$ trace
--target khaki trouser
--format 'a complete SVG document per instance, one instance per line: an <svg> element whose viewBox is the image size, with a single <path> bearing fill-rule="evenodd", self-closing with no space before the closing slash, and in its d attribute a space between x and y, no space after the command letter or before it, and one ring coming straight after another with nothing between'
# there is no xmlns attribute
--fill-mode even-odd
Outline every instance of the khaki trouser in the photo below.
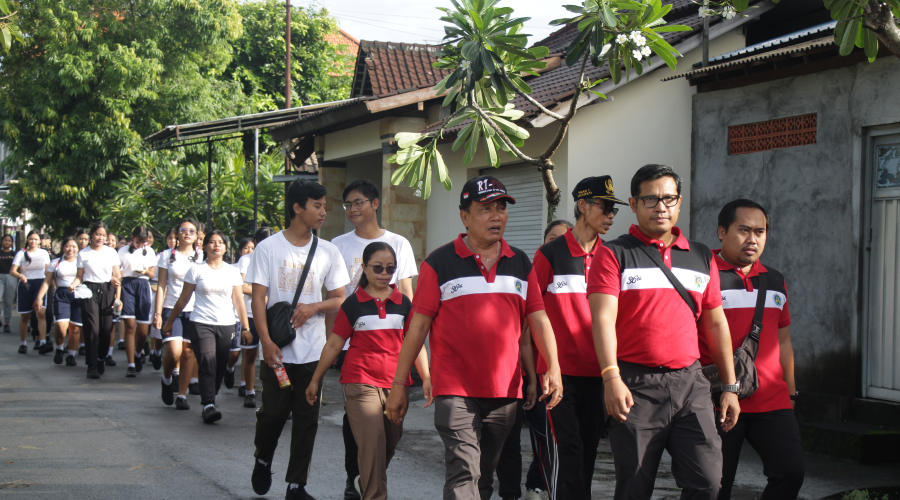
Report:
<svg viewBox="0 0 900 500"><path fill-rule="evenodd" d="M354 438L358 446L358 459L360 478L361 496L363 500L387 500L387 480L386 469L394 454L397 445L402 435L402 425L397 425L391 422L384 413L385 405L391 390L364 384L349 383L343 385L346 411Z"/></svg>

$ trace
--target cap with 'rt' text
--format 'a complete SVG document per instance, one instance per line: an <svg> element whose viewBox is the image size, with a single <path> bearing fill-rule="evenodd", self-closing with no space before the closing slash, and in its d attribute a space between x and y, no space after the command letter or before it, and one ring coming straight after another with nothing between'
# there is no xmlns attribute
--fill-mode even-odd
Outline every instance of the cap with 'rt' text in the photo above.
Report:
<svg viewBox="0 0 900 500"><path fill-rule="evenodd" d="M463 207L468 201L484 203L501 199L506 199L508 203L515 204L515 199L509 195L503 183L494 177L483 175L468 180L463 187L460 196L460 207Z"/></svg>

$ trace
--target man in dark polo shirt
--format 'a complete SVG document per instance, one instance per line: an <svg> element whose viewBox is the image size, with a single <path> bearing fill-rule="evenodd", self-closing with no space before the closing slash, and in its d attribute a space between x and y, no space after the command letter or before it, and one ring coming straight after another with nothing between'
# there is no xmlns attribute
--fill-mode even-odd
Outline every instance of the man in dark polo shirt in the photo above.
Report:
<svg viewBox="0 0 900 500"><path fill-rule="evenodd" d="M722 305L718 272L711 251L700 243L686 240L677 227L681 196L681 179L669 166L645 165L633 176L629 204L638 221L626 235L604 244L598 251L588 277L587 291L592 315L594 341L604 383L604 400L609 417L609 436L616 467L616 499L650 499L658 466L664 448L672 456L672 474L682 491L681 499L717 499L722 471L721 446L715 423L717 417L726 432L734 426L739 413L731 340ZM717 416L710 396L710 386L700 369L698 339L703 334L724 384L720 403L721 413ZM683 286L695 306L687 304L660 266L665 266Z"/></svg>
<svg viewBox="0 0 900 500"><path fill-rule="evenodd" d="M515 422L516 401L522 394L520 351L522 323L527 318L535 343L549 366L543 378L543 396L549 409L555 407L563 396L554 338L530 259L522 251L509 246L503 238L508 218L506 203L516 203L500 181L490 176L480 176L465 182L460 197L460 218L468 231L453 241L433 251L421 266L413 307L415 312L400 354L394 383L403 385L430 329L431 362L436 428L445 444L445 470L444 500L487 500L491 497L493 474L504 443ZM395 423L401 422L409 406L405 391L392 391L387 403L387 415Z"/></svg>
<svg viewBox="0 0 900 500"><path fill-rule="evenodd" d="M719 499L730 499L741 450L745 438L763 461L763 471L768 480L761 499L796 499L804 479L804 460L799 428L793 409L796 390L786 281L781 273L769 266L764 266L759 260L766 245L770 220L765 208L750 200L739 199L725 205L718 216L718 236L722 243L722 250L713 250L720 278L724 311L729 323L733 347L741 346L753 327L754 316L761 277L766 276L766 290L758 352L755 361L760 387L749 397L741 400L741 414L734 428L729 433L722 433L723 477ZM705 339L700 337L700 359L703 366L713 362Z"/></svg>
<svg viewBox="0 0 900 500"><path fill-rule="evenodd" d="M592 480L597 448L603 431L603 380L594 347L591 315L586 292L586 278L598 249L604 244L599 235L607 233L618 210L613 204L628 205L614 196L612 179L608 176L587 177L578 183L572 193L575 204L576 225L560 237L540 247L534 258L534 267L546 310L555 335L565 397L548 415L551 422L551 441L556 447L556 460L547 484L554 498L572 500L590 500ZM537 372L542 373L548 368L540 356L537 361Z"/></svg>

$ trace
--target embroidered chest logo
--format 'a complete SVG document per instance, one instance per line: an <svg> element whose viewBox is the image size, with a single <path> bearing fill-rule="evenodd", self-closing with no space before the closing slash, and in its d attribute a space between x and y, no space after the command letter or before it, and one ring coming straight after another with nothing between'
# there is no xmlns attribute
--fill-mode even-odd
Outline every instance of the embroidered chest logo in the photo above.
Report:
<svg viewBox="0 0 900 500"><path fill-rule="evenodd" d="M517 280L515 283L515 287L517 292L521 293L522 291L522 284L521 282Z"/></svg>
<svg viewBox="0 0 900 500"><path fill-rule="evenodd" d="M626 282L627 285L631 285L636 283L642 279L640 275L634 275L636 276L631 276L627 277Z"/></svg>
<svg viewBox="0 0 900 500"><path fill-rule="evenodd" d="M696 277L695 275L695 284L698 289L702 289L704 281L702 276L697 275Z"/></svg>
<svg viewBox="0 0 900 500"><path fill-rule="evenodd" d="M461 284L456 284L451 287L451 294L455 293L456 292L464 286Z"/></svg>
<svg viewBox="0 0 900 500"><path fill-rule="evenodd" d="M783 299L781 295L776 293L775 295L774 293L773 299L775 304L780 307L782 305L783 301Z"/></svg>
<svg viewBox="0 0 900 500"><path fill-rule="evenodd" d="M568 286L568 282L566 281L560 281L556 283L557 289L560 289L565 287Z"/></svg>
<svg viewBox="0 0 900 500"><path fill-rule="evenodd" d="M364 322L362 321L358 321L356 328L360 328L366 326Z"/></svg>

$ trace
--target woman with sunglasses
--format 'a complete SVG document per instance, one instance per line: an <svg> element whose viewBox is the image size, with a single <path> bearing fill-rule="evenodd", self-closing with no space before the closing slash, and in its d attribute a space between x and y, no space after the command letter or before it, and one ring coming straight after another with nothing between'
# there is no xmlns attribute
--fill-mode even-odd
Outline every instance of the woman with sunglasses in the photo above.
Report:
<svg viewBox="0 0 900 500"><path fill-rule="evenodd" d="M91 292L91 298L80 299L83 324L83 333L86 350L87 378L98 379L105 371L105 360L112 333L112 319L113 309L120 307L121 275L118 256L115 250L106 245L108 231L105 223L99 221L92 224L89 233L91 244L77 254L77 275L69 286L69 290L74 293L80 284L84 284Z"/></svg>
<svg viewBox="0 0 900 500"><path fill-rule="evenodd" d="M223 257L227 249L225 236L220 230L212 230L205 237L202 248L206 253L208 259L203 263L191 267L186 274L182 291L161 331L164 337L170 335L177 317L185 306L196 299L191 315L191 344L197 359L202 410L201 416L205 423L211 424L221 419L221 414L215 404L215 397L224 378L234 335L234 315L236 310L240 320L242 333L249 336L249 327L242 294L243 281L237 268L224 262Z"/></svg>
<svg viewBox="0 0 900 500"><path fill-rule="evenodd" d="M411 300L390 283L396 268L396 255L390 244L383 242L374 242L365 247L362 258L362 271L356 292L343 302L306 393L307 402L312 405L316 402L321 380L341 352L346 340L351 341L340 372L347 414L358 449L359 475L354 483L363 500L382 500L388 498L386 469L402 435L402 424L394 424L385 416L385 404L391 390L407 391L412 382L411 376L399 381L393 379L399 355L411 315ZM427 356L423 348L415 363L422 380L427 408L432 402L430 371Z"/></svg>
<svg viewBox="0 0 900 500"><path fill-rule="evenodd" d="M123 308L121 317L125 327L125 343L128 362L126 377L133 378L142 370L143 361L141 355L147 339L149 326L152 318L150 279L155 276L156 264L156 253L146 245L150 234L146 227L140 225L133 230L131 243L119 249L118 254L121 262L123 275Z"/></svg>
<svg viewBox="0 0 900 500"><path fill-rule="evenodd" d="M161 252L157 262L158 283L154 321L156 328L162 330L163 323L169 321L174 306L182 292L185 276L192 267L203 262L203 253L194 249L199 223L191 218L183 218L177 226L177 243L175 247ZM175 403L176 408L182 410L190 409L186 397L190 375L194 365L194 354L191 348L190 332L190 319L195 301L191 300L182 307L181 312L172 319L172 328L168 336L163 337L164 346L169 346L164 351L162 366L163 370L161 396L166 406ZM187 376L181 379L179 374L182 369ZM176 390L179 397L173 397Z"/></svg>
<svg viewBox="0 0 900 500"><path fill-rule="evenodd" d="M77 345L78 337L69 336L69 349L67 357L63 347L69 328L70 323L80 327L82 323L80 300L75 298L74 293L68 289L77 274L77 262L78 246L74 237L65 237L61 246L64 255L53 260L47 269L45 280L39 291L35 306L38 306L48 292L55 287L54 298L52 306L55 310L55 322L56 328L54 334L57 348L54 358L54 364L62 364L65 358L66 366L77 366L75 356L78 351L70 348Z"/></svg>
<svg viewBox="0 0 900 500"><path fill-rule="evenodd" d="M10 275L19 280L18 293L18 311L21 316L19 326L21 344L18 351L21 355L27 353L26 335L32 312L37 316L38 336L34 348L41 354L47 354L53 350L52 343L47 344L46 337L45 309L46 301L41 303L42 308L36 312L33 308L39 291L44 281L45 271L51 260L48 252L40 247L40 235L38 231L31 230L26 239L26 248L19 251L14 258L10 270Z"/></svg>

